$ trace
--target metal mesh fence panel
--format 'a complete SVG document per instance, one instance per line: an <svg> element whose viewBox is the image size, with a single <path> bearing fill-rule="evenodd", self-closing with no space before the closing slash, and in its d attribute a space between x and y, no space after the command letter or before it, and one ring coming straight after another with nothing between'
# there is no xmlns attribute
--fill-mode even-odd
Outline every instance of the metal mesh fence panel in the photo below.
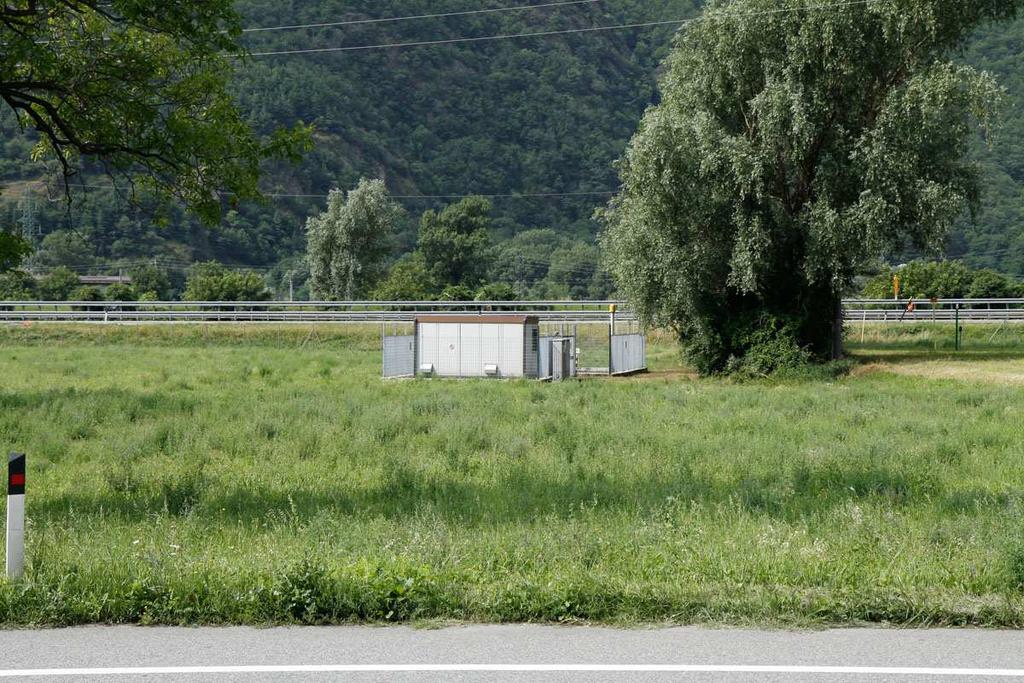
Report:
<svg viewBox="0 0 1024 683"><path fill-rule="evenodd" d="M383 377L407 377L415 375L415 336L383 336Z"/></svg>

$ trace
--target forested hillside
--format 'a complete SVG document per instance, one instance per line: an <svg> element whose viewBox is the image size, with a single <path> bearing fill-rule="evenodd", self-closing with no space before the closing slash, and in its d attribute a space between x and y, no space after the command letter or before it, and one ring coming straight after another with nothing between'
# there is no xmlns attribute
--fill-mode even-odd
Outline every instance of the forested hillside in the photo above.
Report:
<svg viewBox="0 0 1024 683"><path fill-rule="evenodd" d="M964 260L976 266L994 267L1018 278L1024 278L1024 18L1011 23L992 27L980 34L965 55L967 61L994 74L1007 90L1003 129L989 145L977 144L976 155L985 168L988 187L983 204L983 211L974 223L964 221L960 235L955 236L949 251L952 256L965 255Z"/></svg>
<svg viewBox="0 0 1024 683"><path fill-rule="evenodd" d="M570 281L594 274L596 224L590 217L618 184L613 166L646 106L656 98L657 66L668 50L674 25L551 36L399 48L256 56L239 63L235 89L246 112L262 132L300 120L316 125L316 148L299 167L269 167L264 186L270 197L266 205L234 205L226 198L223 225L210 230L179 211L157 218L146 206L127 202L102 175L84 175L68 210L61 186L42 164L29 161L30 142L6 111L0 116L3 139L0 151L0 220L32 237L40 249L36 262L41 267L64 264L79 270L131 265L155 258L178 269L198 260L213 259L267 269L278 282L304 248L305 217L323 207L328 189L353 187L360 176L381 177L406 210L394 257L411 248L419 215L469 194L492 195L495 243L535 230L495 250L514 254L521 267ZM694 16L700 0L598 0L518 11L246 33L242 41L255 53L302 49L388 44L632 24ZM975 224L965 220L949 251L976 265L994 266L1012 274L1024 274L1024 76L1021 68L1024 21L985 30L964 58L996 73L1009 89L1007 125L990 150L979 143L976 154L987 169L992 189ZM257 28L452 12L526 4L500 0L244 0L239 3L246 27Z"/></svg>

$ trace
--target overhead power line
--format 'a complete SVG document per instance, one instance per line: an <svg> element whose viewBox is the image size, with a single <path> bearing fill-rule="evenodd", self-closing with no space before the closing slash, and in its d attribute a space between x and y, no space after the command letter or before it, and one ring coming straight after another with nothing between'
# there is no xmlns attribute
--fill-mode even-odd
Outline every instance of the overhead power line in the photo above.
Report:
<svg viewBox="0 0 1024 683"><path fill-rule="evenodd" d="M632 28L641 28L675 24L684 24L693 20L668 20L662 21L648 22L607 26L520 33L423 41L415 41L400 43L390 43L367 45L347 46L256 52L248 53L253 57L339 52L428 46L493 41L511 39L538 37L617 30Z"/></svg>
<svg viewBox="0 0 1024 683"><path fill-rule="evenodd" d="M595 191L560 192L516 193L517 192L501 193L428 194L406 195L391 194L391 199L416 200L428 200L461 199L476 197L481 197L489 199L513 199L517 198L532 199L588 197L602 197L615 195L618 190L601 190ZM329 197L329 193L284 193L264 192L262 196L270 198L320 199ZM71 189L89 189L113 191L118 192L127 189L111 185L101 185L73 183ZM232 196L232 193L220 192L224 196ZM41 185L45 185L45 181L34 181ZM62 197L54 201L63 201Z"/></svg>
<svg viewBox="0 0 1024 683"><path fill-rule="evenodd" d="M481 193L457 194L432 194L406 195L390 194L391 199L418 200L462 199L474 197L480 197L489 199L540 198L566 198L596 196L612 196L618 192L615 190L605 190L601 191L567 192L533 193L499 193L495 194ZM273 198L327 198L330 194L315 194L263 193L263 196Z"/></svg>
<svg viewBox="0 0 1024 683"><path fill-rule="evenodd" d="M703 17L684 19L666 20L621 24L616 25L517 33L470 37L362 45L251 52L247 55L255 57L357 51L472 43L514 39L532 38L653 27L671 25L680 26L701 21ZM723 13L715 16L739 17L746 16L760 16L820 10L837 9L870 4L876 0L851 0L846 2L750 12Z"/></svg>
<svg viewBox="0 0 1024 683"><path fill-rule="evenodd" d="M564 0L556 2L550 2L539 4L438 13L352 20L249 28L243 29L242 33L251 33L301 29L337 27L418 20L446 18L473 15L544 9L575 5L594 4L604 0Z"/></svg>

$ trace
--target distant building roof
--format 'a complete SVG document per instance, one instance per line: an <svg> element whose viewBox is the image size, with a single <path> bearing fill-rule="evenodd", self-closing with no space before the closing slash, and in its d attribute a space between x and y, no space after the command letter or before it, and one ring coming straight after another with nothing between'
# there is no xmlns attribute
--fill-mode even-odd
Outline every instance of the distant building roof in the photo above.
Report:
<svg viewBox="0 0 1024 683"><path fill-rule="evenodd" d="M538 316L522 315L510 315L486 314L475 315L457 314L448 315L436 314L415 317L416 323L462 323L485 324L538 324Z"/></svg>
<svg viewBox="0 0 1024 683"><path fill-rule="evenodd" d="M79 275L79 284L91 285L131 284L132 280L130 276L98 275Z"/></svg>

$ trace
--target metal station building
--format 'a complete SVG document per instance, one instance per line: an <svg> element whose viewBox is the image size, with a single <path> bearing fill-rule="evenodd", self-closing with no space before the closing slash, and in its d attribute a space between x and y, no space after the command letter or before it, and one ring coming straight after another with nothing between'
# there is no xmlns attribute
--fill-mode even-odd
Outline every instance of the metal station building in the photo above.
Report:
<svg viewBox="0 0 1024 683"><path fill-rule="evenodd" d="M418 374L441 377L478 377L537 378L539 374L540 331L537 317L525 315L419 316L415 321L416 366Z"/></svg>
<svg viewBox="0 0 1024 683"><path fill-rule="evenodd" d="M565 334L564 325L559 325L559 334L543 333L539 314L523 313L480 313L474 314L431 313L417 315L413 320L412 334L383 333L383 377L492 378L519 378L557 381L581 375L611 375L641 372L646 369L646 340L642 334L615 335L614 313L611 318L608 335L608 368L577 368L580 351L574 325L572 334Z"/></svg>

